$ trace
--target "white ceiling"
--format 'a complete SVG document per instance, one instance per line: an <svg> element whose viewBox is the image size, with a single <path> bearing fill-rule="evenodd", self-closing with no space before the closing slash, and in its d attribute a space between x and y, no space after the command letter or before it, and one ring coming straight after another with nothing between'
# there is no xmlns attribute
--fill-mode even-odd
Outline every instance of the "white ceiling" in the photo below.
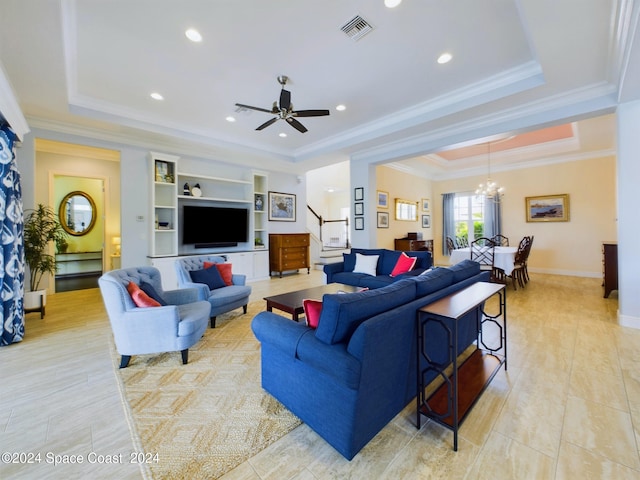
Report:
<svg viewBox="0 0 640 480"><path fill-rule="evenodd" d="M545 155L586 155L614 149L614 120L612 114L583 124L583 119L613 112L618 102L640 98L640 45L634 45L640 7L636 0L405 0L397 9L387 9L381 0L172 0L3 0L0 9L0 60L30 126L101 138L160 145L207 157L255 165L269 161L272 168L297 172L350 158L379 162L401 161L404 168L419 169L434 177L462 174L484 163L487 156L477 155L451 160L432 153L474 141L486 142L537 129L574 121L572 140L542 148L502 155L504 164L536 160ZM280 93L277 75L287 75L295 109L331 109L331 116L298 119L310 130L302 135L282 120L259 132L254 129L270 118L270 114L256 111L236 112L235 102L269 109ZM373 31L354 42L339 27L358 14L374 27ZM197 28L205 38L199 45L188 41L183 32L190 27ZM452 62L441 66L435 61L443 51L453 54ZM156 90L165 98L157 102L148 96ZM342 113L334 109L340 102L348 108ZM234 124L224 120L229 114L236 117Z"/></svg>

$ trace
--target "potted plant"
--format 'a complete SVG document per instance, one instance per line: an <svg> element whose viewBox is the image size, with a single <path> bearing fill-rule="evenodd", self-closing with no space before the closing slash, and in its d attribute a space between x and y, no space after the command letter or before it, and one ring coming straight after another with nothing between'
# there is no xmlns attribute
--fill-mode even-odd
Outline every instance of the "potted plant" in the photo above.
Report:
<svg viewBox="0 0 640 480"><path fill-rule="evenodd" d="M55 275L57 269L55 257L49 253L49 242L59 243L67 238L67 234L62 227L57 216L51 208L38 203L37 208L28 212L24 222L24 245L25 261L29 268L30 273L29 292L25 292L24 309L37 309L40 305L40 297L42 297L42 306L46 305L46 290L39 290L40 283L45 274Z"/></svg>

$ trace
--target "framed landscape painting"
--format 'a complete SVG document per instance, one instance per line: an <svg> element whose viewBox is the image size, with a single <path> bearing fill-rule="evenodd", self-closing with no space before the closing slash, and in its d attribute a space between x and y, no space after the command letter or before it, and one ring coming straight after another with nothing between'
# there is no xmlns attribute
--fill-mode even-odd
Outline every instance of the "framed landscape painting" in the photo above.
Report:
<svg viewBox="0 0 640 480"><path fill-rule="evenodd" d="M268 217L269 221L285 221L296 222L296 198L295 194L268 191L268 206L269 204Z"/></svg>
<svg viewBox="0 0 640 480"><path fill-rule="evenodd" d="M526 222L565 222L569 221L569 194L552 195L529 197L525 197Z"/></svg>

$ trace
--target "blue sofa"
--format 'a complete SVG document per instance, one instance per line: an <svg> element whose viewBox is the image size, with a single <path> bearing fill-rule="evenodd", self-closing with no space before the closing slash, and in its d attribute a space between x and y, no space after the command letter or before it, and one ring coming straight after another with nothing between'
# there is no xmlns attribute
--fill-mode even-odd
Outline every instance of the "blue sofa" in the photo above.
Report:
<svg viewBox="0 0 640 480"><path fill-rule="evenodd" d="M343 262L328 264L322 267L327 278L327 283L338 283L355 286L371 288L377 288L385 286L402 279L418 275L431 267L433 263L431 253L427 251L416 251L404 252L406 255L417 258L414 268L408 272L394 277L390 276L402 252L394 250L382 249L363 249L353 248L349 254L343 254ZM364 255L379 255L375 276L353 272L356 262L356 253Z"/></svg>
<svg viewBox="0 0 640 480"><path fill-rule="evenodd" d="M252 329L261 346L262 386L345 457L350 460L392 419L417 395L416 313L418 308L479 281L489 281L489 273L480 271L479 263L466 260L452 267L431 269L423 275L405 278L380 288L354 293L324 295L318 328L313 329L272 312L261 312L252 319ZM435 329L426 336L432 360L445 364L449 363L448 346L444 333ZM474 314L469 314L459 322L459 354L476 340L478 328ZM425 376L425 382L431 381L437 374L433 371Z"/></svg>

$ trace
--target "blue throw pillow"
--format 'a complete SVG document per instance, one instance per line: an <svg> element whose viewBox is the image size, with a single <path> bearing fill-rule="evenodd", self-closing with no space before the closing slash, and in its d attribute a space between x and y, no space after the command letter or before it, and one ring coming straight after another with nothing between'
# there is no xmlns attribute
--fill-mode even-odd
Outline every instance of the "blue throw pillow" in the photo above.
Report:
<svg viewBox="0 0 640 480"><path fill-rule="evenodd" d="M221 288L226 286L226 285L220 274L218 269L214 266L208 268L200 270L194 270L189 272L191 277L192 281L196 283L203 283L207 285L210 290Z"/></svg>
<svg viewBox="0 0 640 480"><path fill-rule="evenodd" d="M168 305L164 299L159 295L155 289L150 283L142 281L139 286L141 290L147 294L150 297L158 302L162 306Z"/></svg>
<svg viewBox="0 0 640 480"><path fill-rule="evenodd" d="M356 257L355 253L343 253L344 268L343 272L353 272L355 265L356 261Z"/></svg>

